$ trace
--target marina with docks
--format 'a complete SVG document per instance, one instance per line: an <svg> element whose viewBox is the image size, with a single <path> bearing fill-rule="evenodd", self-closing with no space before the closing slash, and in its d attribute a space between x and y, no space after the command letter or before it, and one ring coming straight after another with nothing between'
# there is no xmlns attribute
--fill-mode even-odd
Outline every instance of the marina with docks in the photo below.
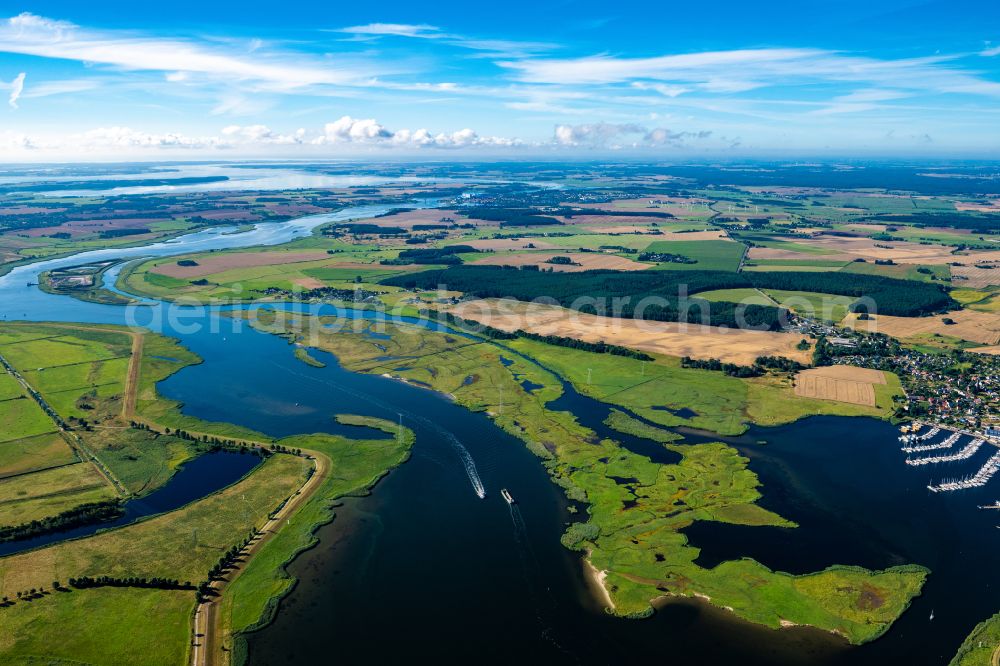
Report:
<svg viewBox="0 0 1000 666"><path fill-rule="evenodd" d="M934 456L910 458L905 459L906 465L915 467L964 461L970 459L980 451L984 444L989 444L1000 448L1000 439L980 433L964 430L953 430L916 421L911 424L902 426L899 440L905 443L924 442L930 443L902 447L902 451L907 454L931 451L953 451ZM985 487L1000 470L1000 451L996 451L975 473L959 478L951 478L938 483L929 483L926 488L935 493L957 491ZM964 435L973 439L959 450L954 452L954 447ZM930 441L943 432L949 433L944 439L938 442ZM1000 508L1000 501L994 505L980 506L979 508ZM929 428L924 432L919 432L923 428Z"/></svg>

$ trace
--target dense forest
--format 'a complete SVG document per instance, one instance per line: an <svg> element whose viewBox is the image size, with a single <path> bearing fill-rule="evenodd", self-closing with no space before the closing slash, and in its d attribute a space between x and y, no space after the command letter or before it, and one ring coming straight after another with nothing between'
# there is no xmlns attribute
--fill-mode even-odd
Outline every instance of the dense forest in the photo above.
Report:
<svg viewBox="0 0 1000 666"><path fill-rule="evenodd" d="M699 299L680 299L679 293L746 286L746 282L736 273L717 271L687 271L682 274L667 271L645 272L591 271L579 273L558 273L490 266L463 266L440 270L434 270L386 279L385 284L430 290L446 284L448 289L482 297L508 297L528 301L541 297L553 299L556 303L588 313L663 321L683 321L715 325L740 326L774 330L780 327L782 309L771 306L712 303Z"/></svg>
<svg viewBox="0 0 1000 666"><path fill-rule="evenodd" d="M454 265L461 264L462 260L458 255L462 253L475 253L479 251L469 245L453 245L440 248L418 248L402 250L396 259L384 259L380 263L384 265L435 264L445 264Z"/></svg>
<svg viewBox="0 0 1000 666"><path fill-rule="evenodd" d="M808 291L871 299L876 306L870 311L893 316L918 316L950 309L958 305L950 296L944 287L937 284L872 275L840 272L749 272L740 274L748 281L748 286L781 290ZM864 312L869 310L864 304L856 303L851 306L852 311Z"/></svg>
<svg viewBox="0 0 1000 666"><path fill-rule="evenodd" d="M878 214L865 219L874 223L910 225L923 228L928 227L944 227L962 230L969 230L973 234L985 235L1000 233L1000 216L956 212L952 213L922 212L906 214Z"/></svg>
<svg viewBox="0 0 1000 666"><path fill-rule="evenodd" d="M851 309L901 316L914 316L943 310L957 305L940 285L870 275L836 272L782 272L734 273L722 271L645 271L641 272L589 271L578 273L553 273L492 266L458 266L389 278L385 284L410 288L433 289L441 286L482 298L508 297L527 301L546 296L561 305L596 314L667 321L681 321L776 330L780 325L782 308L760 305L740 305L723 302L710 303L696 298L684 298L709 290L752 287L817 292L871 299L872 307L863 302L854 304Z"/></svg>
<svg viewBox="0 0 1000 666"><path fill-rule="evenodd" d="M539 214L537 210L529 208L477 208L464 211L469 218L488 221L500 222L500 227L519 226L539 226L562 225L560 221L553 217Z"/></svg>

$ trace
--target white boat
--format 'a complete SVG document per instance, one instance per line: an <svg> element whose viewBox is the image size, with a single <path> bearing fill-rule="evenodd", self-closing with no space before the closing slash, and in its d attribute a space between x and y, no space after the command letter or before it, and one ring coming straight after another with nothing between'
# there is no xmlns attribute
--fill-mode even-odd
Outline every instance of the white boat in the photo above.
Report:
<svg viewBox="0 0 1000 666"><path fill-rule="evenodd" d="M512 505L516 502L512 496L506 488L501 489L501 494L504 499L508 504Z"/></svg>

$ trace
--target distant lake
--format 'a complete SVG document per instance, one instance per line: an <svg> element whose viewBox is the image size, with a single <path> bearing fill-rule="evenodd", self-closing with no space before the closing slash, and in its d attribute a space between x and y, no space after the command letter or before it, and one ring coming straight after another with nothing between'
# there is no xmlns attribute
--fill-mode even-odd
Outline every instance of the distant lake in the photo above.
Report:
<svg viewBox="0 0 1000 666"><path fill-rule="evenodd" d="M326 173L315 165L303 165L299 167L291 165L247 165L220 163L216 164L183 164L166 167L143 167L137 164L134 171L124 169L111 173L74 171L72 175L48 175L33 169L31 175L0 175L0 187L7 189L12 186L22 185L34 193L51 196L78 197L101 195L131 195L177 193L236 191L263 191L365 187L373 187L404 183L451 183L457 185L469 183L500 182L504 181L469 178L453 178L431 174L419 177L371 174L348 174ZM555 183L533 183L540 187L562 187ZM87 186L74 188L72 184L86 182ZM42 183L52 187L38 187Z"/></svg>

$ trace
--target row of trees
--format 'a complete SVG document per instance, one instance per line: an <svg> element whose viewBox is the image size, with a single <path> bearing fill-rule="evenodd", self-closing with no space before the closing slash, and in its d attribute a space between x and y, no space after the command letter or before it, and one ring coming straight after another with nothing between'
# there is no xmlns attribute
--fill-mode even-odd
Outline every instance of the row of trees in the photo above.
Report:
<svg viewBox="0 0 1000 666"><path fill-rule="evenodd" d="M797 372L806 368L806 366L794 360L778 356L758 356L755 361L755 365L771 370L775 370L781 372Z"/></svg>
<svg viewBox="0 0 1000 666"><path fill-rule="evenodd" d="M88 503L77 506L56 515L34 520L19 525L0 528L0 542L31 538L54 532L63 531L90 524L114 520L125 514L121 501L116 499L102 502Z"/></svg>
<svg viewBox="0 0 1000 666"><path fill-rule="evenodd" d="M78 589L83 589L103 587L115 587L146 588L170 590L193 590L197 588L189 581L183 583L176 579L157 577L119 577L105 576L93 577L85 576L78 578L70 578L68 582L71 587Z"/></svg>
<svg viewBox="0 0 1000 666"><path fill-rule="evenodd" d="M686 356L681 358L681 367L701 369L713 371L720 371L729 376L743 378L762 376L765 372L764 368L756 365L750 366L741 365L722 361L718 359L696 359Z"/></svg>
<svg viewBox="0 0 1000 666"><path fill-rule="evenodd" d="M729 376L741 378L747 378L760 376L771 370L782 372L797 372L806 368L803 364L788 358L772 356L760 356L756 358L754 364L750 366L724 362L718 359L695 359L686 356L681 359L681 367L703 369L713 371L720 371Z"/></svg>

